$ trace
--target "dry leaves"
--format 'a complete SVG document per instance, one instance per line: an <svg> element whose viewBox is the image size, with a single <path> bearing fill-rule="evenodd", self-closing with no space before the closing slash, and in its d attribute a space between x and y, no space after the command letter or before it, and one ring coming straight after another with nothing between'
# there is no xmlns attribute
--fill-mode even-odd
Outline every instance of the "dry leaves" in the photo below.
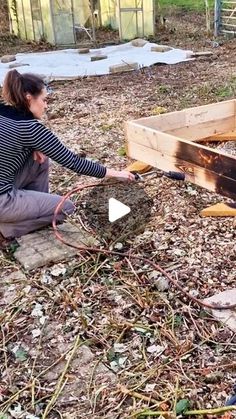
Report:
<svg viewBox="0 0 236 419"><path fill-rule="evenodd" d="M63 377L61 397L57 397L49 418L117 418L139 417L138 412L146 409L171 411L177 408L182 412L190 401L191 409L208 408L225 405L236 378L236 364L234 360L236 345L235 335L213 319L208 313L192 304L147 266L117 258L106 258L102 255L87 254L84 261L79 255L72 260L28 274L26 278L9 277L10 272L17 270L13 258L1 256L1 275L2 287L0 301L1 340L0 349L1 365L0 416L34 419L41 417L58 388L58 378L63 371L77 337L91 347L91 352L84 362L89 364L91 353L116 374L108 389L102 381L96 382L93 371L82 383L77 381L82 361L75 355ZM104 191L85 192L80 196L74 197L78 210L73 220L96 230L103 245L123 251L129 250L153 259L177 279L184 289L202 298L235 286L236 271L235 256L235 227L232 219L201 219L198 214L201 209L223 199L218 196L193 185L176 182L162 178L146 179L145 183L129 189L123 186L118 190L123 203L129 197L134 207L133 216L115 227L106 226L108 194ZM125 167L128 159L119 151L125 142L123 121L151 115L164 108L169 111L219 100L223 85L232 83L230 68L224 61L233 61L232 48L236 47L230 42L218 47L223 56L211 63L202 61L174 66L158 66L135 73L84 79L74 82L61 82L52 86L53 93L50 97L48 125L77 153L83 148L89 156L111 167ZM186 34L183 26L173 34L168 28L160 37L170 43L197 50L209 44L199 30L199 20L195 24L188 21ZM64 194L78 181L77 176L52 163L51 180L53 189ZM80 177L79 181L88 183L93 180ZM107 371L102 369L101 376L106 375ZM76 393L76 387L83 391ZM225 419L232 417L225 413Z"/></svg>

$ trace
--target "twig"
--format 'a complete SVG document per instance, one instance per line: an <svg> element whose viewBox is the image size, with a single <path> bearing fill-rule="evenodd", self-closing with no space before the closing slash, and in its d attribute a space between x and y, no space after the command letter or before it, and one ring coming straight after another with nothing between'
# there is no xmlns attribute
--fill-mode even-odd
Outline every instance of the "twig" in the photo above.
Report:
<svg viewBox="0 0 236 419"><path fill-rule="evenodd" d="M108 259L106 258L99 266L98 263L99 260L101 255L99 253L97 259L97 260L94 271L92 273L85 283L84 284L85 287L98 272L107 262Z"/></svg>
<svg viewBox="0 0 236 419"><path fill-rule="evenodd" d="M64 379L71 362L78 347L79 346L83 344L80 340L80 335L78 335L76 339L70 355L68 359L61 375L57 383L57 385L55 391L52 396L47 406L46 407L44 412L42 416L42 419L46 419L49 413L54 405L62 390L67 380L67 378L63 384Z"/></svg>
<svg viewBox="0 0 236 419"><path fill-rule="evenodd" d="M6 343L5 334L3 326L1 326L2 335L2 339L3 349L4 357L5 367L9 381L10 386L12 385L11 378L11 376L8 369L8 363L7 352Z"/></svg>
<svg viewBox="0 0 236 419"><path fill-rule="evenodd" d="M151 402L156 404L159 405L162 403L160 402L155 399L149 397L142 394L128 389L124 386L122 385L118 385L119 390L124 394L142 400L144 400L150 403Z"/></svg>
<svg viewBox="0 0 236 419"><path fill-rule="evenodd" d="M93 411L96 406L96 403L93 407L92 404L93 404L91 398L91 394L90 392L94 376L96 369L99 364L100 360L98 359L95 363L92 370L91 375L88 386L88 399L90 402L90 404L93 409Z"/></svg>
<svg viewBox="0 0 236 419"><path fill-rule="evenodd" d="M24 387L15 393L7 400L0 404L0 409L5 408L4 410L6 410L5 405L6 406L8 406L19 397L20 394L29 389L32 387L32 383L25 385ZM73 349L71 347L54 362L49 366L39 373L34 379L37 379L46 374L46 372L47 372L55 366L63 359L64 359L67 354ZM88 344L89 340L85 341L84 340L83 344L86 344L86 341ZM45 398L44 396L43 400Z"/></svg>
<svg viewBox="0 0 236 419"><path fill-rule="evenodd" d="M140 417L147 416L166 416L171 417L169 416L174 416L174 415L173 411L158 411L146 410L142 410L144 411L139 411L133 414L129 417L137 417L137 419L140 415Z"/></svg>
<svg viewBox="0 0 236 419"><path fill-rule="evenodd" d="M229 411L236 410L236 405L231 405L233 406L226 406L215 408L206 409L194 410L189 410L182 413L182 414L186 416L193 415L207 415L207 414L211 415L218 414Z"/></svg>
<svg viewBox="0 0 236 419"><path fill-rule="evenodd" d="M179 377L177 376L176 380L176 384L174 398L173 411L176 411L176 407L178 399L179 383Z"/></svg>
<svg viewBox="0 0 236 419"><path fill-rule="evenodd" d="M227 406L216 408L209 409L189 410L182 412L182 415L186 416L195 415L211 415L220 414L229 411L236 410L236 406L234 405L232 406ZM139 411L133 414L133 415L138 417L149 416L176 416L175 412L173 411L162 411L146 410L142 410L144 411Z"/></svg>
<svg viewBox="0 0 236 419"><path fill-rule="evenodd" d="M33 410L35 403L35 381L37 380L33 379L32 381L31 394L31 406Z"/></svg>

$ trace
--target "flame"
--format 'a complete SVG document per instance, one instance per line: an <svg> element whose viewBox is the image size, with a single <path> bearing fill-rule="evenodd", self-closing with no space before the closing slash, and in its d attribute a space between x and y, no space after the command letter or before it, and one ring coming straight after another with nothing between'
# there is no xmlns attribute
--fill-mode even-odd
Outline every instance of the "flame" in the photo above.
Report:
<svg viewBox="0 0 236 419"><path fill-rule="evenodd" d="M178 165L178 169L185 173L190 175L194 175L194 168L190 166Z"/></svg>
<svg viewBox="0 0 236 419"><path fill-rule="evenodd" d="M203 161L206 165L211 165L213 162L218 160L219 156L217 155L213 156L215 155L209 155L203 154L205 153L201 150L198 151L199 155Z"/></svg>

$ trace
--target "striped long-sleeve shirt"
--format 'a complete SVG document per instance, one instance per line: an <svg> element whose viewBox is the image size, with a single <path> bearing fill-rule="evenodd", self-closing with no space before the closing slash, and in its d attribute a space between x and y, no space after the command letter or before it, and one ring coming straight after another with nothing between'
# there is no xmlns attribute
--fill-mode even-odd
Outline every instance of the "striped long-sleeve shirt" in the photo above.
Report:
<svg viewBox="0 0 236 419"><path fill-rule="evenodd" d="M0 102L0 195L12 189L15 177L29 158L33 151L39 151L63 166L72 170L76 173L101 178L105 177L106 172L106 168L101 165L79 157L71 151L47 128L39 121L30 112L26 114L19 111L13 107Z"/></svg>

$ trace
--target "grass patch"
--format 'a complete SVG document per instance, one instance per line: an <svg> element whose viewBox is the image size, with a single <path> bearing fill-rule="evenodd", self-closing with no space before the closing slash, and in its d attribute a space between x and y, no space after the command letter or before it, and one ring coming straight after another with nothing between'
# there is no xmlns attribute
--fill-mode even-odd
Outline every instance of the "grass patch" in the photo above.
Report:
<svg viewBox="0 0 236 419"><path fill-rule="evenodd" d="M230 83L232 84L227 84L223 86L221 86L215 89L215 93L218 98L223 99L231 98L233 95L233 97L235 96L235 92L236 88L235 83Z"/></svg>
<svg viewBox="0 0 236 419"><path fill-rule="evenodd" d="M182 9L188 11L196 11L203 12L205 9L205 1L203 0L156 0L158 5L162 8L168 9L169 8L177 8ZM212 10L214 7L214 0L209 0L209 6Z"/></svg>

